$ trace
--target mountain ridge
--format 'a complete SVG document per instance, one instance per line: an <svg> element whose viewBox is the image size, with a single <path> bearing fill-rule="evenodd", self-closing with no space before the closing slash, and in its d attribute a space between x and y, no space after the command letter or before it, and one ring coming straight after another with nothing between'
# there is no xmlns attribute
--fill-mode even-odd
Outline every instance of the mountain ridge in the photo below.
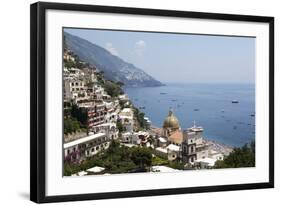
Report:
<svg viewBox="0 0 281 205"><path fill-rule="evenodd" d="M119 57L112 54L104 48L77 36L64 32L65 42L67 47L77 55L78 55L81 60L86 62L95 67L99 70L104 72L105 77L110 80L123 82L125 86L130 87L146 87L163 86L164 84L154 78L145 72L141 69L132 64L125 61Z"/></svg>

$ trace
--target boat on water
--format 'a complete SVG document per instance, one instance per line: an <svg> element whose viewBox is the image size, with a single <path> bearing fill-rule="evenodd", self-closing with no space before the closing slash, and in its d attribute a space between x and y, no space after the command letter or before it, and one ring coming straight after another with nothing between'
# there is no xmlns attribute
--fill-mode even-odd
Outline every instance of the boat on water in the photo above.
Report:
<svg viewBox="0 0 281 205"><path fill-rule="evenodd" d="M232 100L232 103L239 103L239 101L237 100Z"/></svg>
<svg viewBox="0 0 281 205"><path fill-rule="evenodd" d="M255 117L255 114L252 114L249 116L254 117Z"/></svg>
<svg viewBox="0 0 281 205"><path fill-rule="evenodd" d="M141 106L141 107L138 108L140 109L145 109L145 106Z"/></svg>
<svg viewBox="0 0 281 205"><path fill-rule="evenodd" d="M164 95L168 93L162 92L159 93L162 95Z"/></svg>
<svg viewBox="0 0 281 205"><path fill-rule="evenodd" d="M194 111L199 111L201 109L195 108Z"/></svg>

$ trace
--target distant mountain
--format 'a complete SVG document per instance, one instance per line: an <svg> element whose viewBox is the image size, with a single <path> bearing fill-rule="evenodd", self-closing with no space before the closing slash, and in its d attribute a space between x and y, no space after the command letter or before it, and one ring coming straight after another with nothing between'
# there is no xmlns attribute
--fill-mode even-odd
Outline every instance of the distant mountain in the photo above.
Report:
<svg viewBox="0 0 281 205"><path fill-rule="evenodd" d="M111 54L110 52L103 48L86 40L68 33L64 32L65 38L65 42L68 48L76 54L83 61L87 62L91 65L96 67L98 70L103 71L106 78L110 80L119 81L124 82L125 86L132 87L144 87L161 86L165 84L163 84L152 77L139 68L138 68L132 64L126 62L120 58Z"/></svg>

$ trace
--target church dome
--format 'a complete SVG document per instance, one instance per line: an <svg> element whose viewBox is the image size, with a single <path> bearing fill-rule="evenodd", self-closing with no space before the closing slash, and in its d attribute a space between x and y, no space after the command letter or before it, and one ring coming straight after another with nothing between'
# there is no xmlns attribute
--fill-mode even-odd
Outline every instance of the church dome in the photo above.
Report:
<svg viewBox="0 0 281 205"><path fill-rule="evenodd" d="M163 128L166 128L179 129L180 127L178 119L174 116L172 111L170 110L168 115L166 119L165 119L163 124Z"/></svg>

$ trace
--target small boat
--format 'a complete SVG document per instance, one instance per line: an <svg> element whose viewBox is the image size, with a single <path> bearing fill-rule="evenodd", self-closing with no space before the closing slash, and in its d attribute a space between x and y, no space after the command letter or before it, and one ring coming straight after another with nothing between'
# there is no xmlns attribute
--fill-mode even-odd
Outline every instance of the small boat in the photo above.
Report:
<svg viewBox="0 0 281 205"><path fill-rule="evenodd" d="M159 93L162 95L164 95L168 93L162 92Z"/></svg>
<svg viewBox="0 0 281 205"><path fill-rule="evenodd" d="M143 106L139 107L139 109L146 109L144 108L146 107Z"/></svg>
<svg viewBox="0 0 281 205"><path fill-rule="evenodd" d="M178 100L175 99L170 100L174 102Z"/></svg>
<svg viewBox="0 0 281 205"><path fill-rule="evenodd" d="M201 109L195 108L194 111L199 111Z"/></svg>
<svg viewBox="0 0 281 205"><path fill-rule="evenodd" d="M249 116L254 117L255 117L255 114L252 114Z"/></svg>
<svg viewBox="0 0 281 205"><path fill-rule="evenodd" d="M232 100L232 103L239 103L239 101L237 100Z"/></svg>
<svg viewBox="0 0 281 205"><path fill-rule="evenodd" d="M226 111L223 109L220 111L223 113Z"/></svg>

